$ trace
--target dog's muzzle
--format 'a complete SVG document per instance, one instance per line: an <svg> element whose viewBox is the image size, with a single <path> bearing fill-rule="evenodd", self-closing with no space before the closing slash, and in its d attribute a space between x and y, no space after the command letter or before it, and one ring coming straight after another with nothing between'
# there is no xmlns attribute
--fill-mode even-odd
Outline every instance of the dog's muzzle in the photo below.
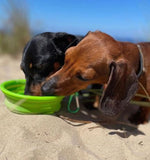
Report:
<svg viewBox="0 0 150 160"><path fill-rule="evenodd" d="M54 93L56 87L56 83L58 78L56 77L53 78L45 82L41 88L42 96L50 96L54 95L55 91Z"/></svg>

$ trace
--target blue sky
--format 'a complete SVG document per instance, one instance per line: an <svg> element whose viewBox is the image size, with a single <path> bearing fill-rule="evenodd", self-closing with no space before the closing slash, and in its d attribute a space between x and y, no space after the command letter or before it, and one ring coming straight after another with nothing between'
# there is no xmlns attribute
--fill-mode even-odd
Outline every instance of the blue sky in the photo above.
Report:
<svg viewBox="0 0 150 160"><path fill-rule="evenodd" d="M40 32L51 31L55 32L59 31L63 31L75 34L85 34L89 31L100 30L109 34L116 37L125 37L131 38L136 40L141 39L147 40L150 35L150 13L149 15L150 1L148 0L26 0L27 5L29 10L28 15L29 13L30 25L32 30ZM0 6L2 6L5 0L0 0ZM4 14L2 9L0 9L0 15ZM0 28L2 25L0 23Z"/></svg>

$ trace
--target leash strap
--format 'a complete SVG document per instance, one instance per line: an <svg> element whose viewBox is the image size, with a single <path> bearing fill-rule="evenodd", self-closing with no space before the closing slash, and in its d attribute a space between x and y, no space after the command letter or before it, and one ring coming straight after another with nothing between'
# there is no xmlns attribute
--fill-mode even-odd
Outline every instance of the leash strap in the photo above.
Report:
<svg viewBox="0 0 150 160"><path fill-rule="evenodd" d="M69 101L67 107L68 111L71 113L77 113L79 110L80 109L79 100L78 96L79 96L78 92L76 92L76 93L70 96ZM73 98L75 95L76 104L76 108L77 106L76 110L71 110L70 106Z"/></svg>
<svg viewBox="0 0 150 160"><path fill-rule="evenodd" d="M144 60L142 50L140 45L138 43L137 46L139 51L140 59L140 64L139 71L137 75L138 79L140 77L143 72L144 68Z"/></svg>

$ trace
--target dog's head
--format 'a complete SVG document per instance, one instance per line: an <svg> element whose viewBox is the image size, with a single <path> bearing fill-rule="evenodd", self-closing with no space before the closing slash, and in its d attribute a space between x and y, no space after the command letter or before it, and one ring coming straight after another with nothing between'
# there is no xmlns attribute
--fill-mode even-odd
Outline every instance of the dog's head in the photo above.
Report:
<svg viewBox="0 0 150 160"><path fill-rule="evenodd" d="M69 48L66 52L65 61L64 66L58 71L53 75L49 77L42 87L42 95L69 95L75 92L85 88L89 85L94 83L107 84L106 88L101 99L101 109L105 114L113 116L118 114L130 100L136 91L137 87L137 80L136 71L138 68L137 57L138 59L138 50L134 44L130 43L122 43L115 40L107 34L97 31L88 33L85 37L77 46Z"/></svg>
<svg viewBox="0 0 150 160"><path fill-rule="evenodd" d="M27 44L24 49L22 59L21 65L20 65L25 75L26 81L25 94L34 95L41 95L41 84L44 82L46 78L54 73L61 68L61 67L64 63L65 52L68 47L73 46L77 44L81 38L82 37L77 37L73 35L59 32L57 33L46 32L38 35L32 38Z"/></svg>

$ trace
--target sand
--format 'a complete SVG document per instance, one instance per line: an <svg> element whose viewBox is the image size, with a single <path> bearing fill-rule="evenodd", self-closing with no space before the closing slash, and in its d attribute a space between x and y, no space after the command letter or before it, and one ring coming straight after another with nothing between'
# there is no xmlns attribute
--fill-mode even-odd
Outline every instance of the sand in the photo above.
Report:
<svg viewBox="0 0 150 160"><path fill-rule="evenodd" d="M146 125L141 125L137 128L130 126L125 122L125 125L117 124L105 123L98 123L101 117L98 111L91 111L87 110L82 106L80 112L74 115L67 112L66 107L66 103L65 99L63 105L62 110L55 115L21 115L13 113L8 110L4 104L4 96L0 91L0 160L150 160L150 123L144 124ZM20 57L16 58L12 58L8 56L1 56L0 61L0 83L6 80L25 78L23 74L20 70L19 63L20 65ZM76 123L71 121L66 121L58 117L57 115L60 115L76 120L85 121L83 122L92 121L91 123L84 124L80 123Z"/></svg>

